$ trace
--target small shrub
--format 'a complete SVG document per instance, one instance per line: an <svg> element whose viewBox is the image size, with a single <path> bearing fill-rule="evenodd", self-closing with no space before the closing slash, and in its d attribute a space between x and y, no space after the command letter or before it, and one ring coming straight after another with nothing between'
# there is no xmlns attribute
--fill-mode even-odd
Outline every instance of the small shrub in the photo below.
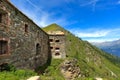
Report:
<svg viewBox="0 0 120 80"><path fill-rule="evenodd" d="M0 65L1 68L0 71L15 71L17 69L11 64L4 63Z"/></svg>
<svg viewBox="0 0 120 80"><path fill-rule="evenodd" d="M17 70L17 72L16 70L14 74L19 77L26 77L36 75L36 73L30 70Z"/></svg>

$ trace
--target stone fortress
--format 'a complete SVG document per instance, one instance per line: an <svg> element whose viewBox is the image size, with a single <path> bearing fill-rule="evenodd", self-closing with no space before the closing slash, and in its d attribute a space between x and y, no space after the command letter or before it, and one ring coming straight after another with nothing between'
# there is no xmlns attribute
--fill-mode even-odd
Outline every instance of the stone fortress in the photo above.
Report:
<svg viewBox="0 0 120 80"><path fill-rule="evenodd" d="M50 34L49 35L50 49L51 49L52 57L55 58L65 58L66 57L65 48L65 34L61 31L51 31L46 33Z"/></svg>
<svg viewBox="0 0 120 80"><path fill-rule="evenodd" d="M46 33L30 19L20 11L13 5L11 4L9 0L0 0L0 69L2 69L2 65L3 66L6 64L11 64L18 68L27 69L31 69L33 70L40 66L43 66L47 62L49 57L51 56L54 58L65 58L66 54L65 53L65 37L64 33L60 31L54 32L50 32Z"/></svg>

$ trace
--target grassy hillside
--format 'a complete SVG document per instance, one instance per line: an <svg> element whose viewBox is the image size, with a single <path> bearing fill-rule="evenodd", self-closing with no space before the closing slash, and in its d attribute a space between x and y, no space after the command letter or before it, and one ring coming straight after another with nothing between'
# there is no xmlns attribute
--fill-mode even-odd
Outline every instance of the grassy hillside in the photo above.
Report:
<svg viewBox="0 0 120 80"><path fill-rule="evenodd" d="M25 80L32 76L34 76L38 74L30 70L17 70L15 71L6 71L0 72L0 80Z"/></svg>
<svg viewBox="0 0 120 80"><path fill-rule="evenodd" d="M67 58L65 59L77 59L77 64L75 65L79 66L79 67L81 71L82 76L77 79L76 77L76 80L91 80L95 77L100 77L104 79L105 80L119 80L120 78L120 72L119 74L120 70L118 61L117 63L112 62L116 59L115 57L104 52L94 46L93 46L89 43L87 41L83 41L79 38L72 34L68 31L65 30L58 25L56 24L52 24L48 26L42 29L47 32L50 31L56 31L60 30L64 32L66 37L66 48ZM60 68L60 63L61 63L65 60L52 60L51 64L48 68L47 70L46 68L47 71L43 77L43 79L49 80L49 78L53 78L55 80L64 80L64 79L61 73L60 74L59 66Z"/></svg>

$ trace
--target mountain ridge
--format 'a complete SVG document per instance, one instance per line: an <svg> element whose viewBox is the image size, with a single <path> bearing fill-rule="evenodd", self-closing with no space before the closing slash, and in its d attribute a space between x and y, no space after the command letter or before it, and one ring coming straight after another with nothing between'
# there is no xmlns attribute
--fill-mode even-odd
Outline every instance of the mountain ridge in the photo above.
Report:
<svg viewBox="0 0 120 80"><path fill-rule="evenodd" d="M66 37L66 53L67 53L67 58L65 60L71 60L71 59L74 59L77 60L76 66L78 66L80 68L80 74L82 75L81 77L77 77L77 79L76 80L81 80L82 79L83 80L89 79L92 78L93 79L94 77L100 77L104 79L113 80L115 79L118 80L120 78L120 74L119 73L120 72L119 63L118 62L114 63L115 60L116 60L116 57L115 56L110 55L102 51L101 50L94 46L89 43L89 42L86 41L83 41L82 40L71 33L69 31L67 31L61 27L63 28L56 24L52 24L44 28L43 29L45 32L48 32L48 31L56 31L56 30L60 30L64 32ZM54 77L56 79L54 76L57 76L60 77L59 75L56 74L61 74L61 71L59 69L60 69L60 66L58 65L65 61L64 60L60 61L59 64L56 62L56 60L53 59L51 63L51 66L50 67L54 68L55 70L53 71L53 73L50 75L52 78ZM54 67L52 65L58 64L57 66L54 66ZM58 70L56 70L54 67L56 67ZM64 80L64 78L60 79L60 80ZM48 71L51 72L51 70ZM60 76L63 77L63 75ZM114 73L114 75L112 73ZM53 76L52 74L54 74ZM48 73L45 73L48 74ZM58 80L58 79L57 80Z"/></svg>
<svg viewBox="0 0 120 80"><path fill-rule="evenodd" d="M111 41L107 42L97 43L91 43L94 45L98 47L104 51L105 51L116 56L120 57L120 51L119 53L120 47L120 39L118 40Z"/></svg>

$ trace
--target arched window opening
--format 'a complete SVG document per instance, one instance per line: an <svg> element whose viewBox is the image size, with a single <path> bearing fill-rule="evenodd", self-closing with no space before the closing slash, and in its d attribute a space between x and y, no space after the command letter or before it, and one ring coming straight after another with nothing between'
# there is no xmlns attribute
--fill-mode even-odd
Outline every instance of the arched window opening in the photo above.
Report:
<svg viewBox="0 0 120 80"><path fill-rule="evenodd" d="M36 55L37 55L41 53L41 48L39 43L37 43L36 46Z"/></svg>
<svg viewBox="0 0 120 80"><path fill-rule="evenodd" d="M37 32L37 36L39 39L40 35L40 32Z"/></svg>
<svg viewBox="0 0 120 80"><path fill-rule="evenodd" d="M3 40L0 40L0 55L7 54L8 52L8 42Z"/></svg>
<svg viewBox="0 0 120 80"><path fill-rule="evenodd" d="M29 25L25 24L25 32L28 32L28 26Z"/></svg>

